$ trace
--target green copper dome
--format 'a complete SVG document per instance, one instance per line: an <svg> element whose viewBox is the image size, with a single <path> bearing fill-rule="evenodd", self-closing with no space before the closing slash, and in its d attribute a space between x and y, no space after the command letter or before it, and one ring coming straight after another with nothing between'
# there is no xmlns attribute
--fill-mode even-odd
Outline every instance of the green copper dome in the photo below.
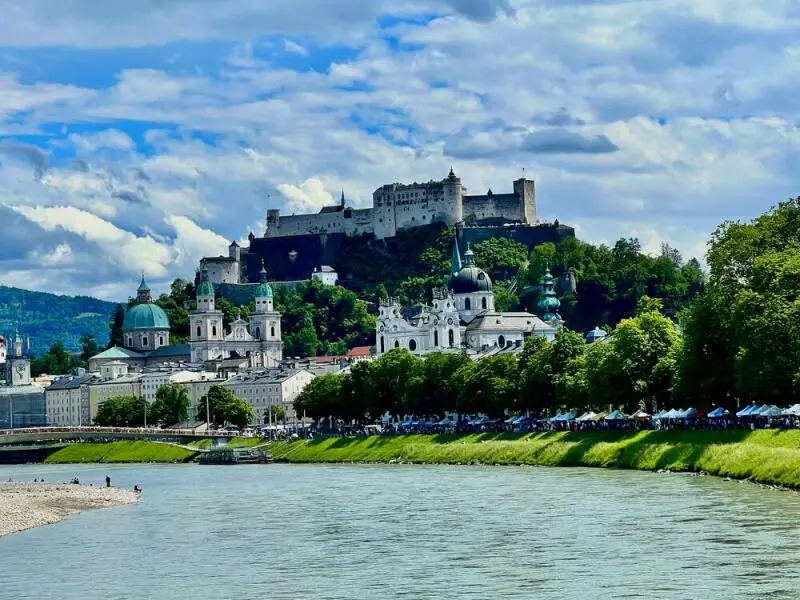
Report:
<svg viewBox="0 0 800 600"><path fill-rule="evenodd" d="M271 287L267 281L267 272L265 268L264 262L262 257L261 263L260 278L260 283L256 290L255 297L273 297L273 292Z"/></svg>
<svg viewBox="0 0 800 600"><path fill-rule="evenodd" d="M547 267L542 281L543 291L543 295L538 304L541 319L546 322L553 321L560 321L560 317L557 312L560 307L560 301L556 296L554 289L554 279L550 271L549 267Z"/></svg>
<svg viewBox="0 0 800 600"><path fill-rule="evenodd" d="M127 310L123 323L123 331L148 330L169 330L170 326L168 318L165 312L158 305L146 303L148 304L138 304L133 306Z"/></svg>
<svg viewBox="0 0 800 600"><path fill-rule="evenodd" d="M215 294L214 286L208 279L208 274L207 269L203 268L201 275L201 282L198 287L196 293L196 297L205 296L209 296L213 297Z"/></svg>

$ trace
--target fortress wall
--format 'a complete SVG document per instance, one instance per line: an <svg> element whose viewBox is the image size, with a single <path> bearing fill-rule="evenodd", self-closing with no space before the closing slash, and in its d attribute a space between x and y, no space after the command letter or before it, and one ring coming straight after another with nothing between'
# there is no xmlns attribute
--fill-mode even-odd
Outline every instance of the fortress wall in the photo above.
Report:
<svg viewBox="0 0 800 600"><path fill-rule="evenodd" d="M353 236L365 234L370 234L374 232L374 210L370 208L365 209L347 209L343 220L345 229L345 233L349 236Z"/></svg>
<svg viewBox="0 0 800 600"><path fill-rule="evenodd" d="M267 230L266 237L270 238L275 237L282 237L299 235L333 233L345 233L344 212L335 212L333 213L322 213L298 215L280 216L277 228L271 225Z"/></svg>
<svg viewBox="0 0 800 600"><path fill-rule="evenodd" d="M486 195L482 196L465 196L463 200L463 205L464 219L467 220L473 217L478 221L486 219L517 221L522 221L524 217L522 212L520 199L514 194L494 194L490 196Z"/></svg>
<svg viewBox="0 0 800 600"><path fill-rule="evenodd" d="M411 202L401 205L395 207L395 221L397 230L425 225L439 221L453 224L453 220L446 210L446 207L442 206L445 202Z"/></svg>
<svg viewBox="0 0 800 600"><path fill-rule="evenodd" d="M201 259L201 269L204 265L208 272L209 279L213 284L230 283L239 283L239 263L234 261L216 261L213 259Z"/></svg>

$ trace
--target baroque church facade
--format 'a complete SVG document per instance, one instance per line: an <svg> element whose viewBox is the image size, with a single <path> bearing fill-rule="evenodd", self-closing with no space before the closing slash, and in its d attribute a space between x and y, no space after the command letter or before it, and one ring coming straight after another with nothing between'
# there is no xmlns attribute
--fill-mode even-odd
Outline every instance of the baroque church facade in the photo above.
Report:
<svg viewBox="0 0 800 600"><path fill-rule="evenodd" d="M260 282L255 292L255 307L247 322L239 316L230 325L230 331L226 333L223 324L223 313L216 308L214 286L209 279L209 275L206 269L202 270L200 283L197 289L197 308L190 313L190 338L191 362L197 363L234 357L253 357L255 365L263 367L273 367L278 365L282 359L281 314L274 309L273 292L267 280L267 274L262 262Z"/></svg>
<svg viewBox="0 0 800 600"><path fill-rule="evenodd" d="M478 352L495 347L501 349L520 343L528 336L537 336L552 340L562 323L557 311L560 304L554 293L554 280L548 269L542 282L543 295L538 305L543 318L526 312L496 312L492 280L489 275L476 265L474 254L468 245L462 261L457 240L454 240L451 275L446 288L434 291L432 306L422 305L403 307L396 298L381 299L376 327L376 348L378 357L394 348L404 348L418 355L436 351L467 351Z"/></svg>

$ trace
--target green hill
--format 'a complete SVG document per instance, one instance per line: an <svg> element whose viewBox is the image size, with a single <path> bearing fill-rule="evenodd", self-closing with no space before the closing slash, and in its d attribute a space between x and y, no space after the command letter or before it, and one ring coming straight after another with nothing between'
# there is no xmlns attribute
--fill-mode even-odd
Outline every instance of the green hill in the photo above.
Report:
<svg viewBox="0 0 800 600"><path fill-rule="evenodd" d="M61 340L68 350L77 351L81 349L80 337L87 334L94 336L98 344L102 346L108 343L109 333L108 323L115 304L94 298L82 296L73 297L0 286L0 333L10 338L17 326L24 337L30 337L31 349L32 354L41 354L47 351L53 342Z"/></svg>

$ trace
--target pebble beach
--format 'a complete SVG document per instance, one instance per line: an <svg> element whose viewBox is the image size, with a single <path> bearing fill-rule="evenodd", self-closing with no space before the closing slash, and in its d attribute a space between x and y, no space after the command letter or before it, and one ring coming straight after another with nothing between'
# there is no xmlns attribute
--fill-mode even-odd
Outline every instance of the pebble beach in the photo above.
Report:
<svg viewBox="0 0 800 600"><path fill-rule="evenodd" d="M139 494L126 490L110 487L90 486L65 483L61 484L49 483L8 483L0 483L0 536L6 535L47 524L55 523L72 514L87 510L117 506L135 503L139 500Z"/></svg>

